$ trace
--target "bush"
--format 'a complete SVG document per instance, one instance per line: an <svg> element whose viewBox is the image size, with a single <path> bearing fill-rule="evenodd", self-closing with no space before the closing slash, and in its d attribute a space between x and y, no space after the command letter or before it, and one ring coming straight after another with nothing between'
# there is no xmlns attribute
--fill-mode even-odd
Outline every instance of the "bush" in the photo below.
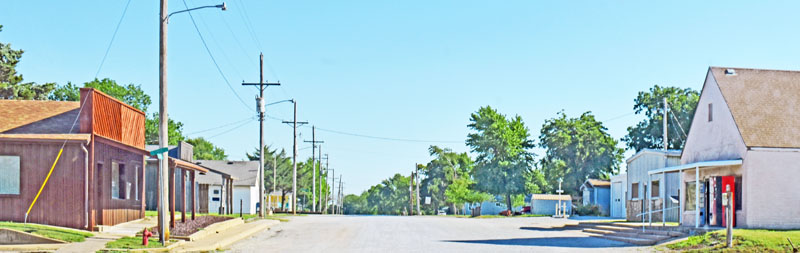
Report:
<svg viewBox="0 0 800 253"><path fill-rule="evenodd" d="M574 210L576 214L583 216L599 216L602 214L601 211L600 206L596 205L579 205Z"/></svg>

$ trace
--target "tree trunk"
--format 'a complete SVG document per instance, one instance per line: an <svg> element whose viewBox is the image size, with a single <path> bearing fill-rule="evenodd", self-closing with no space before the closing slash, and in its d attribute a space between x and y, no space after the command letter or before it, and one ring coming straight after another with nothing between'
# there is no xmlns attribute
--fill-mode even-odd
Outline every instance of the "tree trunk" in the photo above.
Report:
<svg viewBox="0 0 800 253"><path fill-rule="evenodd" d="M287 195L286 191L282 191L281 202L281 206L280 210L283 211L285 206L286 196Z"/></svg>
<svg viewBox="0 0 800 253"><path fill-rule="evenodd" d="M506 199L507 204L507 208L510 214L511 214L512 208L513 208L511 204L512 203L511 200L511 195L509 194L507 194Z"/></svg>

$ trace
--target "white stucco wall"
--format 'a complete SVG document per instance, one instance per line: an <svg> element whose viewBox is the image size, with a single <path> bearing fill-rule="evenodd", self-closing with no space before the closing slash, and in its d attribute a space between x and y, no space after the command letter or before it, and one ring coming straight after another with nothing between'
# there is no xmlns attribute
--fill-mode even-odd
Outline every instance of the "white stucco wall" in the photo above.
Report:
<svg viewBox="0 0 800 253"><path fill-rule="evenodd" d="M742 192L742 209L747 214L745 220L748 227L753 228L788 229L800 229L800 184L798 180L800 176L800 150L790 150L770 149L768 150L749 150L743 165L746 169L743 177Z"/></svg>
<svg viewBox="0 0 800 253"><path fill-rule="evenodd" d="M247 214L255 214L255 204L258 198L258 192L257 187L239 186L234 186L233 197L233 212L238 214L240 209L240 200L241 204L242 213Z"/></svg>
<svg viewBox="0 0 800 253"><path fill-rule="evenodd" d="M686 164L704 161L744 159L746 155L747 149L717 83L709 70L703 88L683 152L681 158L681 164ZM712 169L701 169L700 180L702 180L710 175L718 176L727 175L744 175L742 166L729 167ZM695 170L688 170L681 176L682 180L680 187L680 203L685 203L686 194L685 183L695 181ZM682 211L684 225L694 226L695 222L695 211ZM745 216L737 213L737 225L746 225ZM712 121L708 122L709 104L712 104ZM748 206L746 197L742 199L742 206ZM747 184L742 184L743 191L747 192Z"/></svg>
<svg viewBox="0 0 800 253"><path fill-rule="evenodd" d="M690 129L689 129L687 141L681 157L681 164L685 164L703 161L739 159L745 155L746 147L717 83L709 71L706 79ZM712 103L712 121L708 122L709 103Z"/></svg>

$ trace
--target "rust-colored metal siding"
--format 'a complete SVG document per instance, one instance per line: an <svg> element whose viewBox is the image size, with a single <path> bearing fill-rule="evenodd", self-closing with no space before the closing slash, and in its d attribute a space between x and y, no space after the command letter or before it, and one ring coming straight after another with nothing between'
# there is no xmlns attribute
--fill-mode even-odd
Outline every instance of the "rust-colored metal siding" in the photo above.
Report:
<svg viewBox="0 0 800 253"><path fill-rule="evenodd" d="M81 88L81 100L88 99L88 106L84 106L84 110L89 110L83 115L90 115L81 118L81 132L86 133L93 133L119 142L124 144L143 149L145 144L145 116L143 112L134 108L95 89Z"/></svg>
<svg viewBox="0 0 800 253"><path fill-rule="evenodd" d="M68 142L65 147L61 157L52 174L46 186L29 214L28 222L83 229L86 221L84 201L85 195L85 154L78 143ZM62 142L3 141L0 144L0 155L20 156L20 195L0 195L0 220L7 221L23 222L27 210L47 175L58 153Z"/></svg>

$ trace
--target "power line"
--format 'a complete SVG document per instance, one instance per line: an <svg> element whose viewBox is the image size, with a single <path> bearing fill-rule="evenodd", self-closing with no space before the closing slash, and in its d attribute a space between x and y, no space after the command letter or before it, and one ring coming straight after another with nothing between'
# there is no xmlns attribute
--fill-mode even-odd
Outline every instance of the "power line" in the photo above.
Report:
<svg viewBox="0 0 800 253"><path fill-rule="evenodd" d="M673 119L676 123L684 136L684 138L688 138L687 134L686 133L682 127L680 122L672 111L669 111L670 115L672 115Z"/></svg>
<svg viewBox="0 0 800 253"><path fill-rule="evenodd" d="M205 139L207 139L207 140L221 135L225 134L242 127L251 122L249 121L247 121L243 123L225 131L219 133L215 135L211 136Z"/></svg>
<svg viewBox="0 0 800 253"><path fill-rule="evenodd" d="M187 12L189 15L193 25L195 28L200 38L203 45L219 73L227 85L244 107L249 109L247 110L255 110L249 106L248 106L235 90L232 87L230 83L227 78L222 71L213 55L211 52L196 23L191 12ZM183 0L184 5L188 11L189 8L185 0Z"/></svg>
<svg viewBox="0 0 800 253"><path fill-rule="evenodd" d="M381 140L388 141L412 142L419 143L463 143L463 141L458 141L436 140L429 140L413 139L401 138L385 137L368 135L341 131L316 127L320 130L326 132L344 135L346 135L364 138ZM266 114L266 117L274 120L285 121L273 116Z"/></svg>
<svg viewBox="0 0 800 253"><path fill-rule="evenodd" d="M108 55L110 51L110 49L114 41L118 31L125 16L127 12L129 5L131 2L131 0L128 0L125 6L121 16L117 24L107 48L95 75L95 79L97 78Z"/></svg>
<svg viewBox="0 0 800 253"><path fill-rule="evenodd" d="M214 130L228 126L243 122L244 121L251 120L255 118L253 117L249 117L237 121L214 127L202 130L201 130L186 134L187 135L193 135L199 133L206 132Z"/></svg>

